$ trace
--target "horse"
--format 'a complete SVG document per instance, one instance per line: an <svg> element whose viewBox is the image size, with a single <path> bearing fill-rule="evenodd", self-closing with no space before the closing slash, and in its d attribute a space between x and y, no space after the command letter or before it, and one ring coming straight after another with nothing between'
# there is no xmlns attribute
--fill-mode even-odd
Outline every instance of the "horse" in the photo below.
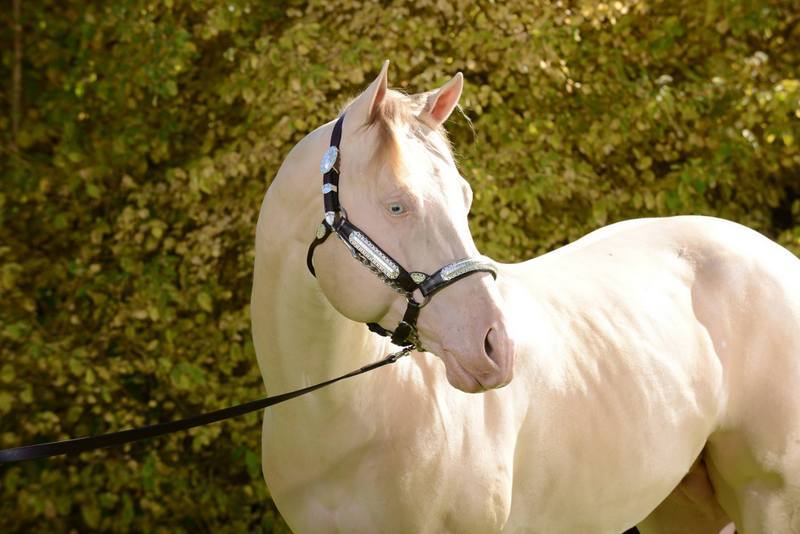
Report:
<svg viewBox="0 0 800 534"><path fill-rule="evenodd" d="M337 118L308 134L289 153L265 195L257 224L251 310L254 349L267 391L279 392L318 382L370 362L406 343L411 355L383 368L264 411L262 447L263 475L277 508L295 532L618 533L637 525L642 533L687 532L800 533L800 259L764 236L734 222L699 216L637 219L612 224L552 252L517 264L501 264L479 256L467 224L473 192L457 168L442 125L457 105L464 82L460 72L436 90L410 95L388 89L386 61L376 79ZM456 269L462 275L434 294L423 294L424 283ZM359 230L357 240L341 231L346 222ZM319 181L334 168L340 181ZM419 322L405 324L412 307Z"/></svg>

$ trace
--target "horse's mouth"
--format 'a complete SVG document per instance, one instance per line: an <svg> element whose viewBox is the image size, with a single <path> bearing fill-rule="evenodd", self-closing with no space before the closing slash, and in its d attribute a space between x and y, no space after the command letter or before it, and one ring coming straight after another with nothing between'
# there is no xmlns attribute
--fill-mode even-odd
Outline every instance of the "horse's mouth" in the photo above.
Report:
<svg viewBox="0 0 800 534"><path fill-rule="evenodd" d="M501 376L500 370L495 367L482 377L468 370L453 354L446 350L441 350L442 360L445 365L448 382L454 387L462 391L469 393L480 393L505 386L510 382L510 377L506 378Z"/></svg>

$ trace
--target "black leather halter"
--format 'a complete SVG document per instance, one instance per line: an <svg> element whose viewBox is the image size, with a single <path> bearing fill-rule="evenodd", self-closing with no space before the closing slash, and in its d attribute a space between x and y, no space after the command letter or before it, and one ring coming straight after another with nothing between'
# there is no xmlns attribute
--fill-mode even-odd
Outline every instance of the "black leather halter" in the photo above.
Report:
<svg viewBox="0 0 800 534"><path fill-rule="evenodd" d="M344 114L339 117L334 126L329 147L321 160L320 171L323 176L322 190L325 215L307 252L307 266L312 275L316 276L313 261L314 250L333 233L339 237L353 256L372 271L386 284L406 297L407 307L402 319L394 331L390 331L375 323L366 324L371 331L390 338L395 345L424 350L420 343L416 325L421 310L430 300L433 295L453 283L473 273L486 272L497 278L497 272L494 263L489 259L481 256L464 258L446 265L431 275L417 271L409 272L369 238L366 233L348 220L346 212L340 204L338 195L339 179L340 146ZM423 297L422 302L417 301L414 294L418 289Z"/></svg>

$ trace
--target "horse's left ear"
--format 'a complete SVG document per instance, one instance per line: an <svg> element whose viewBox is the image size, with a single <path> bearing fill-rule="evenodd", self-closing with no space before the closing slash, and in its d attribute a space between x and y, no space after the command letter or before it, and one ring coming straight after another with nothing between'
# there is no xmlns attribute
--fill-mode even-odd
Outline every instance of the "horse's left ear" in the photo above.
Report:
<svg viewBox="0 0 800 534"><path fill-rule="evenodd" d="M419 119L434 129L438 127L446 121L456 106L460 97L463 87L463 75L459 71L455 76L436 91L431 93L424 108L419 115Z"/></svg>

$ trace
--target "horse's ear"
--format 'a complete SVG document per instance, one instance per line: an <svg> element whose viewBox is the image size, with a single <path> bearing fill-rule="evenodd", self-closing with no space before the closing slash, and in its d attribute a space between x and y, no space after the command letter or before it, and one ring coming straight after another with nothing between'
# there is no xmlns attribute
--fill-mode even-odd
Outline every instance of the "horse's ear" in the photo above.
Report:
<svg viewBox="0 0 800 534"><path fill-rule="evenodd" d="M424 108L419 115L419 119L424 122L430 127L435 129L445 122L456 106L460 97L463 87L463 75L459 71L455 76L436 91L431 93Z"/></svg>
<svg viewBox="0 0 800 534"><path fill-rule="evenodd" d="M369 122L385 97L387 92L387 76L389 61L385 60L380 72L376 78L363 93L356 98L351 105L348 114L353 116L356 122L361 124Z"/></svg>

